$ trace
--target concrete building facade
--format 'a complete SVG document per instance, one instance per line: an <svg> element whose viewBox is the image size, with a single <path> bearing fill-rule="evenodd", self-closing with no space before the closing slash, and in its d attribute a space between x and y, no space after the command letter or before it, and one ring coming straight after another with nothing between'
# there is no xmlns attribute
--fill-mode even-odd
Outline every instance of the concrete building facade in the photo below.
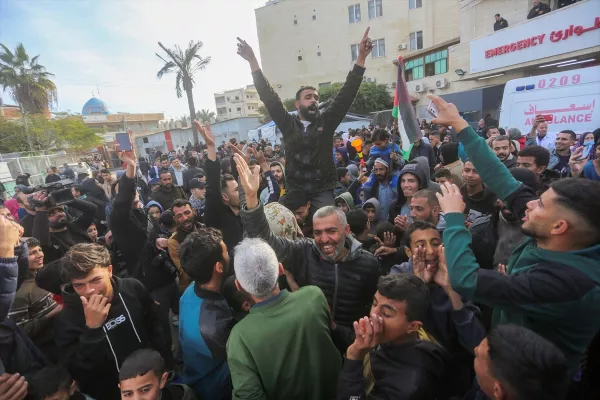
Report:
<svg viewBox="0 0 600 400"><path fill-rule="evenodd" d="M405 79L419 119L431 119L427 112L427 93L439 95L455 103L468 121L476 121L488 114L498 120L505 82L513 79L596 65L600 55L600 0L545 0L553 11L528 21L527 16L534 0L349 0L345 1L271 0L255 11L263 72L282 99L292 98L299 87L305 85L323 87L335 82L343 82L357 55L357 46L367 26L371 27L369 35L375 46L366 63L365 80L386 84L393 93L397 77L397 55L405 61ZM525 45L523 41L544 34L544 43L517 51L510 49ZM569 30L572 25L586 31L561 40L556 40L557 31ZM508 21L510 27L495 32L493 26L497 12ZM495 49L495 56L485 52ZM539 68L552 62L557 65ZM579 64L559 65L571 61Z"/></svg>
<svg viewBox="0 0 600 400"><path fill-rule="evenodd" d="M235 118L244 117L252 117L259 116L258 108L262 105L254 85L249 85L244 88L233 89L213 94L214 95L218 121L223 121Z"/></svg>

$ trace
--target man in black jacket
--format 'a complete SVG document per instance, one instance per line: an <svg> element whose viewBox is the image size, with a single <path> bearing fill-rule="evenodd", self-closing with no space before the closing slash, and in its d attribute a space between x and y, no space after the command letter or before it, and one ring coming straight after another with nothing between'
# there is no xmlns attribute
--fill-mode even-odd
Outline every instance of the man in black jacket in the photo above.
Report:
<svg viewBox="0 0 600 400"><path fill-rule="evenodd" d="M36 212L33 223L32 236L39 240L45 256L46 264L57 260L66 254L70 247L78 243L92 242L87 234L87 230L93 222L97 212L97 205L83 200L75 200L67 205L68 207L76 209L81 213L77 218L73 219L66 214L64 206L47 206L46 202L49 195L43 191L34 193L29 201L35 208Z"/></svg>
<svg viewBox="0 0 600 400"><path fill-rule="evenodd" d="M534 0L532 9L530 10L528 14L527 19L532 19L544 14L551 12L551 10L550 6L544 3L543 3L539 0Z"/></svg>
<svg viewBox="0 0 600 400"><path fill-rule="evenodd" d="M498 14L495 15L494 31L497 31L508 27L509 26L507 21Z"/></svg>
<svg viewBox="0 0 600 400"><path fill-rule="evenodd" d="M227 174L221 177L221 170L220 163L217 159L215 140L208 121L203 128L198 121L194 121L206 144L207 148L206 171L206 182L207 186L206 193L204 218L206 225L220 230L223 236L223 240L229 250L232 251L238 243L242 241L244 229L240 215L240 196L238 184L232 175Z"/></svg>
<svg viewBox="0 0 600 400"><path fill-rule="evenodd" d="M81 390L94 398L112 400L120 399L118 373L121 365L133 351L143 348L153 348L160 352L167 364L168 369L173 369L173 359L168 342L157 317L157 305L141 283L135 279L127 278L121 279L113 276L110 256L107 249L97 244L78 244L71 248L63 261L63 269L70 283L62 287L63 311L57 315L55 323L55 337L62 364L66 365L73 377L79 382Z"/></svg>
<svg viewBox="0 0 600 400"><path fill-rule="evenodd" d="M354 398L411 399L432 400L445 397L446 391L451 383L447 377L448 353L442 346L431 340L422 328L430 303L430 294L426 283L416 276L407 274L395 274L380 278L370 312L370 316L359 319L354 327L356 339L346 352L346 359L340 375L338 389L338 399L343 400ZM368 373L366 379L363 373L366 364Z"/></svg>
<svg viewBox="0 0 600 400"><path fill-rule="evenodd" d="M185 199L186 197L184 192L182 188L173 184L173 174L167 169L162 169L159 176L160 182L160 186L153 193L150 200L153 200L159 203L165 210L170 208L175 200L180 199Z"/></svg>
<svg viewBox="0 0 600 400"><path fill-rule="evenodd" d="M198 161L197 157L191 156L187 158L187 164L188 168L182 173L183 179L183 188L187 195L191 194L189 187L189 182L193 179L195 175L201 173L205 173L202 169L198 167Z"/></svg>
<svg viewBox="0 0 600 400"><path fill-rule="evenodd" d="M301 87L297 92L295 106L298 112L297 116L290 115L277 95L264 76L252 49L246 42L238 38L238 54L249 62L257 91L269 114L281 132L286 146L286 153L290 155L287 160L286 190L288 194L301 190L306 192L311 203L311 215L320 208L334 203L333 189L337 182L336 168L333 159L333 136L337 127L342 121L353 102L360 86L365 69L364 63L374 46L368 36L369 28L367 28L360 43L356 63L340 92L325 111L321 113L318 108L319 95L316 88L308 86Z"/></svg>
<svg viewBox="0 0 600 400"><path fill-rule="evenodd" d="M257 165L252 172L242 157L236 154L235 159L246 196L246 206L241 215L249 237L263 239L274 249L280 262L287 266L299 286L315 285L322 289L331 308L332 318L337 328L341 329L340 334L345 336L346 345L350 345L352 333L348 334L354 321L367 314L379 278L379 264L374 256L361 248L360 242L353 238L345 214L334 206L327 206L318 210L313 217L313 239L304 238L293 240L277 237L272 233L262 207L258 200L257 194L260 183L260 170Z"/></svg>
<svg viewBox="0 0 600 400"><path fill-rule="evenodd" d="M125 262L125 266L130 276L140 280L155 301L159 303L159 315L164 325L164 329L168 328L169 309L178 310L178 287L175 281L176 276L173 270L168 268L167 239L148 232L148 218L136 198L135 180L136 162L135 154L131 152L120 152L119 157L126 165L126 174L120 178L111 214L111 228L113 239ZM166 340L171 343L169 335Z"/></svg>

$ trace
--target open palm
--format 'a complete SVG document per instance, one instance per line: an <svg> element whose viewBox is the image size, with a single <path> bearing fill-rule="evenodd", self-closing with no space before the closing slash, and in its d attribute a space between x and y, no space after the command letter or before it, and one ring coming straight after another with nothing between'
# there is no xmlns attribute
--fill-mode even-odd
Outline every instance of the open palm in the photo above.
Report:
<svg viewBox="0 0 600 400"><path fill-rule="evenodd" d="M246 162L243 157L238 154L234 154L234 158L239 175L240 182L244 190L247 195L257 195L260 185L261 178L260 173L260 166L256 165L251 169Z"/></svg>

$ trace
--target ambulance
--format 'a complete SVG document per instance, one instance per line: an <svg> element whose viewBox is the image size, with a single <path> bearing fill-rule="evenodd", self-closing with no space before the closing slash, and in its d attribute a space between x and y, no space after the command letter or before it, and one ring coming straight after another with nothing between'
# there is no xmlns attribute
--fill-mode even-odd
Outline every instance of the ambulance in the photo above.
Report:
<svg viewBox="0 0 600 400"><path fill-rule="evenodd" d="M578 135L600 128L600 66L596 66L512 80L506 83L500 113L499 125L506 130L510 128L519 128L524 136L529 133L537 116L544 116L548 124L548 134L554 136L562 130L567 129L575 131Z"/></svg>

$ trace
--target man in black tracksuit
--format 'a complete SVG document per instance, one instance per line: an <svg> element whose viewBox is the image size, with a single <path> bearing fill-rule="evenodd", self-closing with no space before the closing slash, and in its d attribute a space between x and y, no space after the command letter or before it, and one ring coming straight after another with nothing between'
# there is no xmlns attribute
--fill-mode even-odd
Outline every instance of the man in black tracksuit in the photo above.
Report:
<svg viewBox="0 0 600 400"><path fill-rule="evenodd" d="M360 43L356 62L343 87L327 109L322 114L318 108L319 96L315 87L301 87L296 94L296 102L297 116L290 115L277 94L270 85L262 72L252 49L246 42L238 38L238 54L249 62L257 91L269 114L281 132L285 143L287 157L286 194L291 196L296 191L305 191L311 203L311 215L320 208L334 203L333 189L337 183L336 167L333 161L333 134L347 113L355 98L363 78L365 61L373 46L368 36L369 29L367 29Z"/></svg>
<svg viewBox="0 0 600 400"><path fill-rule="evenodd" d="M78 381L82 391L97 399L120 399L118 374L121 364L134 351L143 348L153 348L160 352L167 364L168 369L173 369L173 359L168 342L157 315L157 305L141 283L135 279L127 278L121 279L113 276L109 253L104 247L94 244L79 244L72 247L63 260L63 269L71 283L62 286L63 311L57 315L55 322L55 339L62 364L66 365L74 379Z"/></svg>

